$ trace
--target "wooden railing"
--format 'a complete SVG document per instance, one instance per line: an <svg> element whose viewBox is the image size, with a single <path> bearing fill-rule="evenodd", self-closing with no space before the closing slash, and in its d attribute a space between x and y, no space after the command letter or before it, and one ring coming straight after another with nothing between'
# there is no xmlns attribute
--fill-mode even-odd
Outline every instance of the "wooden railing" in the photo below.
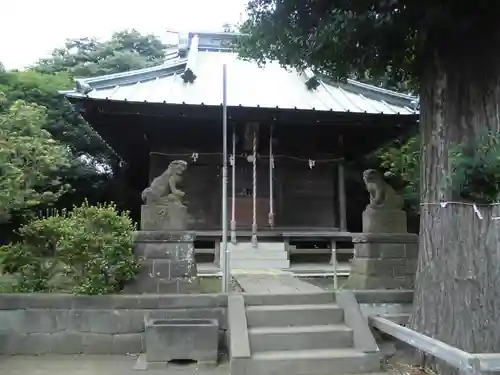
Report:
<svg viewBox="0 0 500 375"><path fill-rule="evenodd" d="M435 357L458 369L462 373L468 375L478 375L484 372L496 372L500 371L500 353L474 354L463 351L447 344L419 333L379 316L372 316L368 318L371 326L397 339L410 345L419 350Z"/></svg>

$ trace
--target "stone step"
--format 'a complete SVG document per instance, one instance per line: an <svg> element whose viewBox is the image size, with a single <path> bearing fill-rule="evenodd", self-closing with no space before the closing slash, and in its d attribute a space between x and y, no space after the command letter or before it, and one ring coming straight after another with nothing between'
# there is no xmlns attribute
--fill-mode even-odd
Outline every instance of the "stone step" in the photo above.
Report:
<svg viewBox="0 0 500 375"><path fill-rule="evenodd" d="M286 250L284 242L258 242L257 247L254 247L251 242L245 242L239 242L235 244L228 243L228 248L232 251L271 251L281 251L286 252Z"/></svg>
<svg viewBox="0 0 500 375"><path fill-rule="evenodd" d="M344 313L342 308L335 304L301 305L274 305L252 306L247 306L246 312L248 325L250 328L257 327L276 327L293 326L316 325L321 325L342 324L344 321Z"/></svg>
<svg viewBox="0 0 500 375"><path fill-rule="evenodd" d="M290 269L290 264L289 260L285 259L230 259L230 268L233 269Z"/></svg>
<svg viewBox="0 0 500 375"><path fill-rule="evenodd" d="M257 327L249 329L249 335L250 345L252 353L266 351L276 351L299 350L322 349L349 348L353 346L353 333L352 329L342 324L336 325L291 326L279 327Z"/></svg>
<svg viewBox="0 0 500 375"><path fill-rule="evenodd" d="M331 292L309 293L299 292L301 293L287 294L249 294L244 296L245 304L248 306L261 306L266 305L270 310L275 306L300 305L310 305L335 304L336 300L336 294Z"/></svg>
<svg viewBox="0 0 500 375"><path fill-rule="evenodd" d="M236 250L230 252L230 259L281 259L286 260L288 259L286 251L274 250L267 251L265 250L258 250L252 249L254 250Z"/></svg>
<svg viewBox="0 0 500 375"><path fill-rule="evenodd" d="M250 369L247 373L251 374L268 375L321 375L344 374L367 373L381 370L380 355L373 353L363 353L354 349L324 349L322 350L303 350L281 351L273 351L254 353L249 364Z"/></svg>

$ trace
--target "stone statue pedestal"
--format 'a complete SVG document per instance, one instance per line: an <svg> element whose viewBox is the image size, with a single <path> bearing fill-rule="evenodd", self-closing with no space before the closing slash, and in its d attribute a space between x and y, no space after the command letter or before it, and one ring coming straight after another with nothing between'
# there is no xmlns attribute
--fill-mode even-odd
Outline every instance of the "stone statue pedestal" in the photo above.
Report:
<svg viewBox="0 0 500 375"><path fill-rule="evenodd" d="M352 289L413 289L417 265L418 251L418 235L407 233L361 233L353 236L354 250L354 257L351 264L351 270L349 278L347 282L347 288Z"/></svg>
<svg viewBox="0 0 500 375"><path fill-rule="evenodd" d="M362 215L362 221L363 233L407 233L407 216L405 211L388 209L366 208Z"/></svg>
<svg viewBox="0 0 500 375"><path fill-rule="evenodd" d="M186 293L199 292L199 280L197 274L197 267L195 259L195 254L194 243L195 237L194 233L189 232L143 231L135 232L134 254L141 261L142 266L141 270L133 282L125 286L124 293L144 294L149 293L155 294Z"/></svg>
<svg viewBox="0 0 500 375"><path fill-rule="evenodd" d="M160 205L141 205L141 229L149 231L179 231L186 230L188 225L188 217L189 217L186 206L179 202L175 201Z"/></svg>

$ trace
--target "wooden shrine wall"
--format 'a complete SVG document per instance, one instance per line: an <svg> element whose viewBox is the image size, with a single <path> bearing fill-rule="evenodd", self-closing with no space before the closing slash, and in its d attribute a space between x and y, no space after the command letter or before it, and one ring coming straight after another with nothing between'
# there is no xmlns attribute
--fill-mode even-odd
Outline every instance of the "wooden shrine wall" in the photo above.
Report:
<svg viewBox="0 0 500 375"><path fill-rule="evenodd" d="M335 227L337 214L337 202L335 192L337 184L335 180L335 166L329 165L317 165L310 169L307 164L302 163L298 164L291 163L282 166L276 165L276 186L278 199L277 204L277 213L276 225L284 227L316 228L331 228Z"/></svg>
<svg viewBox="0 0 500 375"><path fill-rule="evenodd" d="M275 226L286 228L334 228L336 223L337 200L335 194L336 182L334 165L317 165L311 169L304 163L276 163L274 174L274 200ZM221 228L221 164L220 157L201 157L195 162L189 157L180 157L166 156L153 153L150 158L150 181L163 172L173 159L183 159L189 163L181 189L186 192L186 201L189 212L193 219L192 230L212 230ZM252 212L252 163L238 157L236 167L236 213L238 229L250 229ZM269 196L269 173L268 160L258 160L257 173L257 211L258 228L264 229L268 228ZM229 164L228 169L228 219L231 220L231 214L232 170Z"/></svg>

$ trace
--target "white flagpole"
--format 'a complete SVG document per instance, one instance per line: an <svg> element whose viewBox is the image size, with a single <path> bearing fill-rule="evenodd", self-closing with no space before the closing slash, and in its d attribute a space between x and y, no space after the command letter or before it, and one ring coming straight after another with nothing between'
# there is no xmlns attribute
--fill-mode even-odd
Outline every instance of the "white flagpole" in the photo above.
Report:
<svg viewBox="0 0 500 375"><path fill-rule="evenodd" d="M223 157L222 180L222 248L223 258L222 291L226 293L229 291L230 277L228 238L228 214L227 209L228 193L227 189L228 181L228 171L227 160L228 156L227 143L227 67L225 63L223 66L223 106L222 110L223 144Z"/></svg>

